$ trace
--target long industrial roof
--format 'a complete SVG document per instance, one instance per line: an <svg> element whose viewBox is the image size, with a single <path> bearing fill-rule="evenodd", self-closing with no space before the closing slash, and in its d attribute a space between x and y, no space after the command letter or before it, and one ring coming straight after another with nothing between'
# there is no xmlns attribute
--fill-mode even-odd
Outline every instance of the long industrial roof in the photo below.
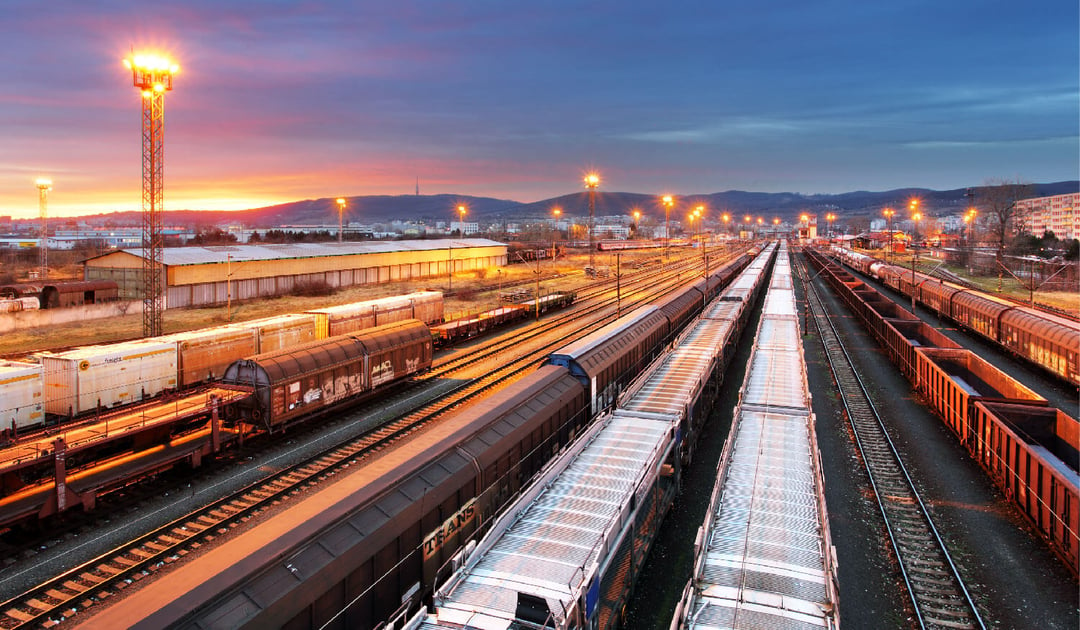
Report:
<svg viewBox="0 0 1080 630"><path fill-rule="evenodd" d="M505 247L505 244L487 239L456 239L346 242L211 246L207 247L172 247L163 249L163 265L174 266L225 263L230 260L234 262L325 257L337 256L437 250L446 250L450 245L454 248ZM143 250L139 248L130 248L119 250L142 259Z"/></svg>

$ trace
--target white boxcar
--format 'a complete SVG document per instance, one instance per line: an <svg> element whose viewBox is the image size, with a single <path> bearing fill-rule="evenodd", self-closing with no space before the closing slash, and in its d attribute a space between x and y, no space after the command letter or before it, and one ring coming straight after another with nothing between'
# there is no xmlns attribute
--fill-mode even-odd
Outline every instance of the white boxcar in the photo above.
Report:
<svg viewBox="0 0 1080 630"><path fill-rule="evenodd" d="M44 367L45 412L63 416L74 416L98 408L108 408L139 401L178 387L178 367L176 343L149 340L83 347L60 353L43 353L38 355Z"/></svg>
<svg viewBox="0 0 1080 630"><path fill-rule="evenodd" d="M0 433L39 425L44 421L43 398L43 366L39 364L8 361L0 361Z"/></svg>

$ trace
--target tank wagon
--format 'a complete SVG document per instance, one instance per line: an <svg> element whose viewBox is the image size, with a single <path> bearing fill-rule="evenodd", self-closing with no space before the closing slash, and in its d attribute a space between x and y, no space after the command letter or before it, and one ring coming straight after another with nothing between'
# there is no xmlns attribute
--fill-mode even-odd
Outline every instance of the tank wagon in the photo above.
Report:
<svg viewBox="0 0 1080 630"><path fill-rule="evenodd" d="M888 265L871 257L844 249L837 248L833 250L847 264L861 272L875 277L894 290L915 300L942 316L956 322L965 328L1005 348L1009 352L1038 366L1074 385L1080 386L1080 322L957 285L894 265Z"/></svg>
<svg viewBox="0 0 1080 630"><path fill-rule="evenodd" d="M311 415L356 402L360 396L382 386L427 371L431 366L433 350L430 332L426 325L417 320L407 320L349 334L282 349L233 362L226 370L221 380L223 384L253 387L254 394L237 408L243 418L255 424L262 424L271 429Z"/></svg>
<svg viewBox="0 0 1080 630"><path fill-rule="evenodd" d="M832 261L808 250L809 259L840 297L863 322L936 413L1012 502L1017 505L1074 573L1080 574L1080 538L1077 527L1077 516L1080 511L1080 469L1076 446L1080 430L1080 422L1063 412L1049 408L1046 400L970 351L961 348L933 328L908 313L905 319L884 318L865 297L877 293ZM847 254L857 265L872 266L869 257Z"/></svg>
<svg viewBox="0 0 1080 630"><path fill-rule="evenodd" d="M672 620L671 629L752 627L787 628L838 628L836 561L828 525L823 480L808 386L786 248L781 249L759 325L732 426L718 468L717 478L704 523L696 536L694 570Z"/></svg>

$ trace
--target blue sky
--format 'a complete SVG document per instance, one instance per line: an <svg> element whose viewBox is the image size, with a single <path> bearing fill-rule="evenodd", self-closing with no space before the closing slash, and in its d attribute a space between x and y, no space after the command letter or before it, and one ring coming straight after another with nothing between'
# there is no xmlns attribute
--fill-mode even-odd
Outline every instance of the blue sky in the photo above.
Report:
<svg viewBox="0 0 1080 630"><path fill-rule="evenodd" d="M580 190L582 174L594 168L604 178L600 189L678 195L733 190L820 193L907 187L960 188L998 179L1046 182L1080 178L1080 19L1076 2L1052 0L1026 5L996 1L649 2L382 2L282 1L94 2L5 0L0 13L0 153L0 214L37 215L36 176L51 176L50 214L63 215L139 208L140 175L139 97L121 60L133 49L166 51L182 68L166 101L166 209L236 209L328 195L411 194L418 176L422 192L488 196L529 202Z"/></svg>

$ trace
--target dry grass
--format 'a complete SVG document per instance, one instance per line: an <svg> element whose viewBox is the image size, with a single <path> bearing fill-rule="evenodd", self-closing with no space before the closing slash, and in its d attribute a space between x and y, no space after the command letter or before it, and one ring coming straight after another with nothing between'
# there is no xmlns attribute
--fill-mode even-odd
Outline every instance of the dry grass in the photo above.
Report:
<svg viewBox="0 0 1080 630"><path fill-rule="evenodd" d="M444 277L343 289L330 296L320 297L285 296L237 302L227 306L166 310L163 320L164 332L172 333L308 310L412 292L423 289L446 290L447 281ZM57 326L22 330L4 334L0 339L0 355L11 356L46 350L131 339L141 337L142 319L140 305L136 304L126 316L99 320L86 320ZM498 306L498 290L518 286L531 292L535 285L535 265L516 264L502 268L502 274L493 269L455 273L453 280L453 294L445 299L446 318L451 319ZM574 291L590 281L579 272L588 260L587 255L572 255L568 258L560 257L554 266L551 261L540 261L541 292L564 290ZM627 263L651 255L623 253L622 258L625 267ZM608 255L597 255L597 264L608 264Z"/></svg>

